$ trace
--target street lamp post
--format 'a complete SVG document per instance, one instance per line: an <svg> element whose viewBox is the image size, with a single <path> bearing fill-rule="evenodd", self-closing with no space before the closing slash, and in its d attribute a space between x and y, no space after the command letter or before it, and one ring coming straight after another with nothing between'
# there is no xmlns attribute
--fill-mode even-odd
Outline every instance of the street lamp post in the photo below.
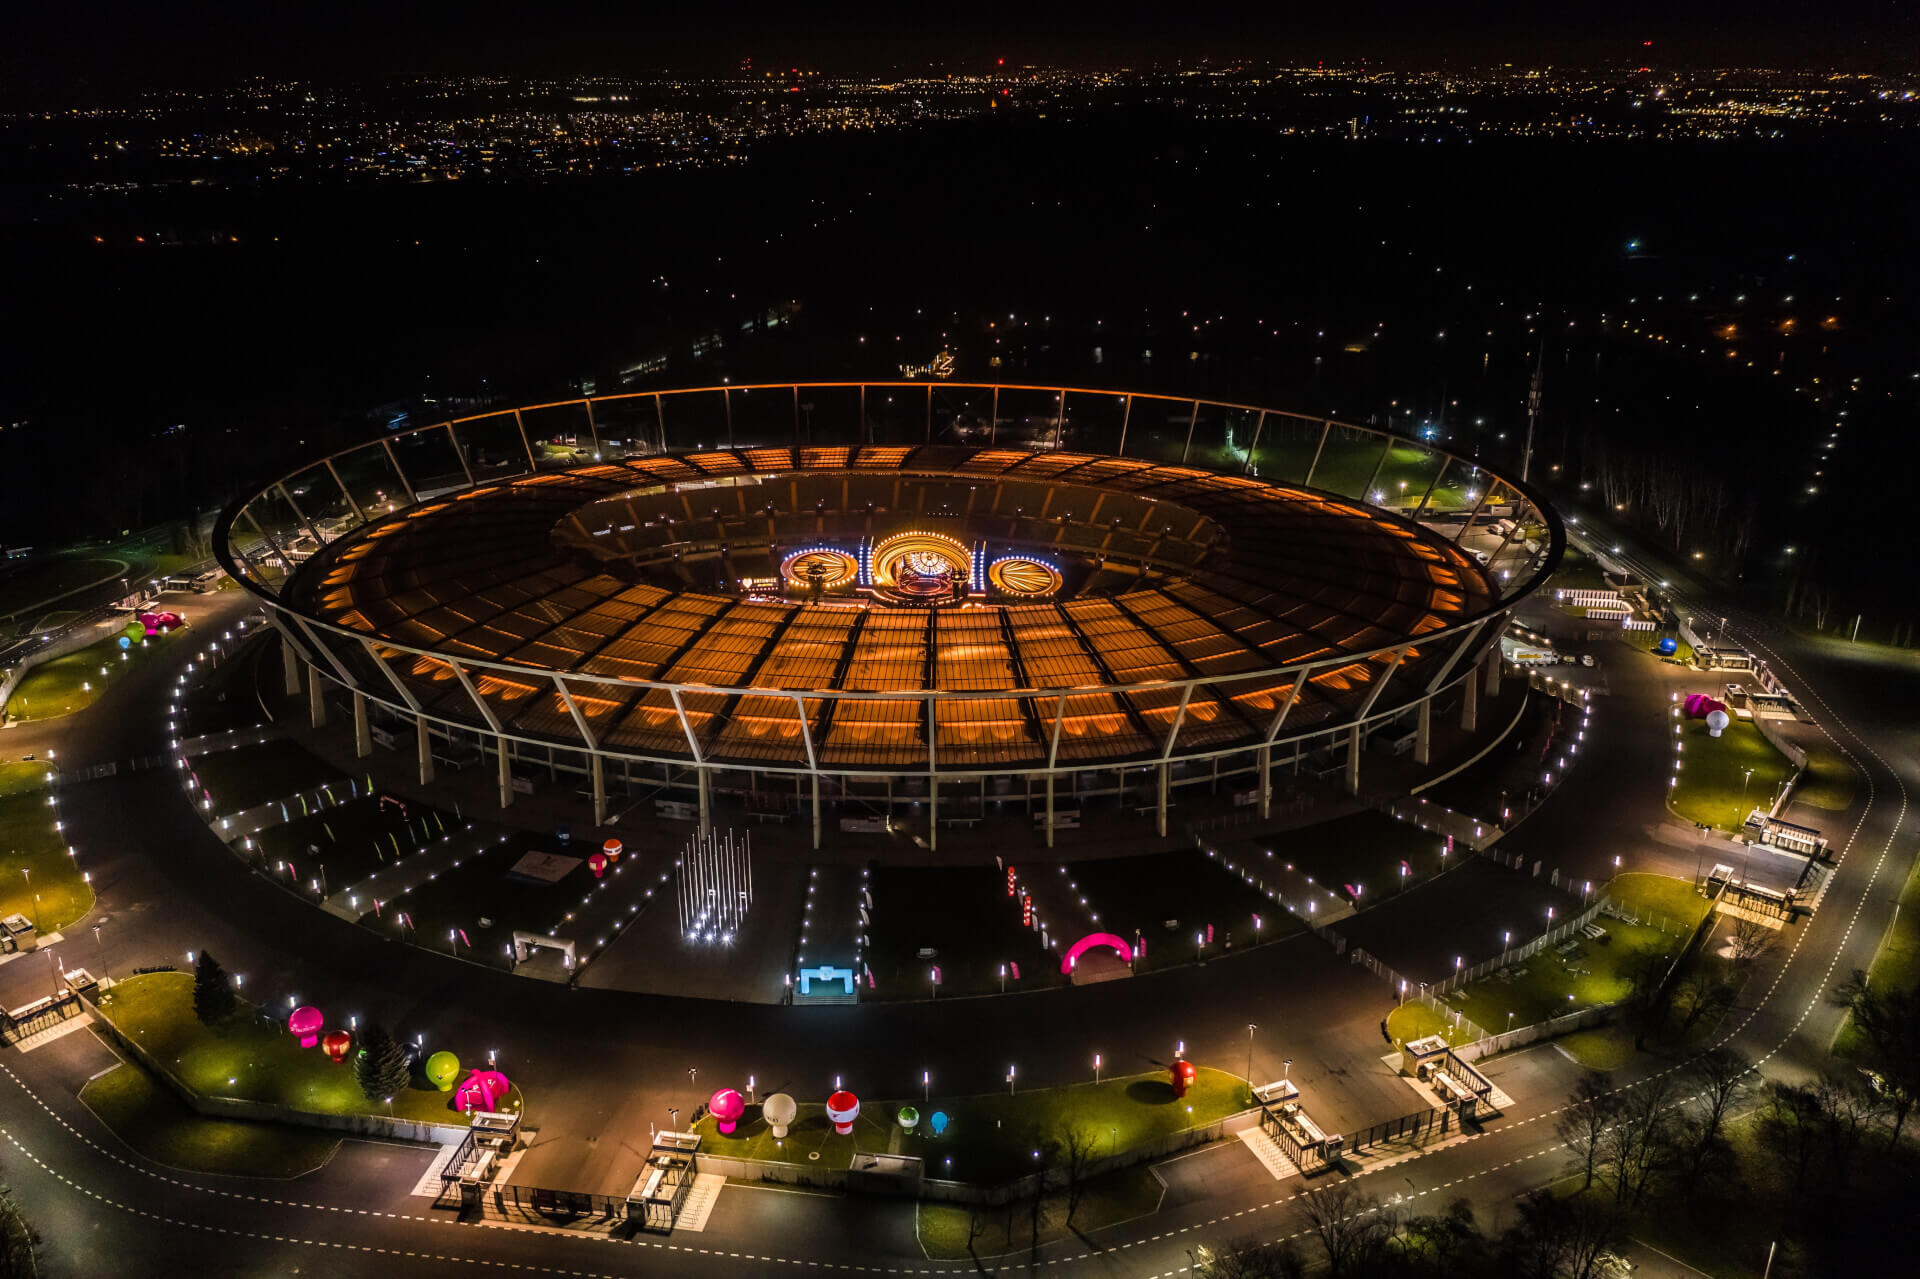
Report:
<svg viewBox="0 0 1920 1279"><path fill-rule="evenodd" d="M1251 1069L1254 1041L1254 1033L1257 1027L1254 1023L1248 1023L1246 1028L1248 1033L1248 1049L1246 1079L1250 1088L1252 1087L1251 1080Z"/></svg>

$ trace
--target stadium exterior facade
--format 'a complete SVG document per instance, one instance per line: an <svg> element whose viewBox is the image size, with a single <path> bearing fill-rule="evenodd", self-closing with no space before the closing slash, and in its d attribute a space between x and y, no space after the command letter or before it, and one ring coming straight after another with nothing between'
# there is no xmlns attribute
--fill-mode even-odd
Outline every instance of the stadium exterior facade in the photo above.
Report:
<svg viewBox="0 0 1920 1279"><path fill-rule="evenodd" d="M1512 608L1546 582L1565 548L1560 520L1527 486L1429 443L1362 426L1242 404L1082 388L907 381L706 387L602 397L504 410L398 433L321 459L232 504L215 533L222 565L261 601L282 638L288 694L305 682L317 723L334 688L350 699L360 755L409 733L423 785L440 765L489 762L505 806L535 773L578 777L598 825L635 796L708 826L716 792L737 794L754 813L811 820L816 847L833 808L859 830L901 815L937 842L939 826L1026 806L1048 845L1080 803L1113 800L1150 812L1165 835L1170 791L1199 783L1267 813L1276 766L1340 768L1355 787L1366 739L1391 723L1426 756L1436 702L1455 699L1470 729L1483 682L1499 680L1499 638Z"/></svg>

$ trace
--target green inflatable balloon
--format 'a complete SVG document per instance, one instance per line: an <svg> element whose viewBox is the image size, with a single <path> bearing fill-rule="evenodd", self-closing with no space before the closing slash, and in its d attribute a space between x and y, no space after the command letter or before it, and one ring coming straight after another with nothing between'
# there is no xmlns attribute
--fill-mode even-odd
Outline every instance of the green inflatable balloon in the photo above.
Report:
<svg viewBox="0 0 1920 1279"><path fill-rule="evenodd" d="M449 1091L460 1072L460 1064L456 1055L447 1051L440 1051L431 1055L426 1062L425 1071L426 1077L441 1091Z"/></svg>

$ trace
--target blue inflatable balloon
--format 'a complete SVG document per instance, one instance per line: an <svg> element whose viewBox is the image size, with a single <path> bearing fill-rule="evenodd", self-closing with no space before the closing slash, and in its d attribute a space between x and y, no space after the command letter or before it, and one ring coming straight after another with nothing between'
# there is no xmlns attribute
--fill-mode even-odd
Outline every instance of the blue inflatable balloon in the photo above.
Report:
<svg viewBox="0 0 1920 1279"><path fill-rule="evenodd" d="M950 1121L949 1116L943 1111L935 1111L929 1117L928 1121L933 1133L937 1137L943 1135Z"/></svg>
<svg viewBox="0 0 1920 1279"><path fill-rule="evenodd" d="M118 644L119 648L123 650L129 649L131 645L130 637L124 636L119 637Z"/></svg>
<svg viewBox="0 0 1920 1279"><path fill-rule="evenodd" d="M1657 652L1663 656L1671 656L1677 654L1677 639L1670 636L1661 639L1657 646Z"/></svg>

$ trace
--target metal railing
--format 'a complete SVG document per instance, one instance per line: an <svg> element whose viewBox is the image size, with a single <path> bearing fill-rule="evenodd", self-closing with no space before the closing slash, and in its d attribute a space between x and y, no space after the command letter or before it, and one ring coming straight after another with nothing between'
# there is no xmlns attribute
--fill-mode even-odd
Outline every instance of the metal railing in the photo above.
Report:
<svg viewBox="0 0 1920 1279"><path fill-rule="evenodd" d="M965 777L1108 770L1127 765L1173 765L1295 744L1400 714L1467 678L1517 602L1538 588L1558 564L1566 542L1561 521L1531 488L1480 463L1378 428L1231 402L1075 387L913 382L784 383L688 388L561 401L479 414L397 433L326 456L232 503L215 527L216 559L265 604L287 643L323 675L409 719L518 743L631 762L777 773ZM1416 637L1430 660L1389 699L1378 696L1414 644L1410 639L1279 666L1153 682L974 690L865 691L709 685L540 668L398 641L331 622L281 596L297 565L336 539L440 497L586 465L671 453L764 447L802 449L956 444L1042 451L1061 447L1260 478L1332 494L1375 509L1391 509L1441 539L1505 522L1488 562L1497 599L1487 609ZM1023 699L1063 718L1066 698L1168 691L1185 701L1202 688L1228 699L1266 683L1279 706L1284 690L1347 665L1366 669L1371 677L1335 714L1283 734L1296 694L1250 736L1182 747L1180 715L1149 754L1084 760L1059 758L1057 726L1044 759L942 748L935 704L977 699ZM925 730L910 759L823 759L808 703L901 700L919 704ZM793 703L795 728L781 758L709 757L720 734L709 728L706 742L681 699L690 690L706 696L779 698ZM654 688L667 693L686 749L643 749L604 742L578 708L582 697L633 699ZM565 705L577 735L527 730L501 719L475 686L489 676L540 681ZM417 664L452 673L470 704L428 704L396 666Z"/></svg>

